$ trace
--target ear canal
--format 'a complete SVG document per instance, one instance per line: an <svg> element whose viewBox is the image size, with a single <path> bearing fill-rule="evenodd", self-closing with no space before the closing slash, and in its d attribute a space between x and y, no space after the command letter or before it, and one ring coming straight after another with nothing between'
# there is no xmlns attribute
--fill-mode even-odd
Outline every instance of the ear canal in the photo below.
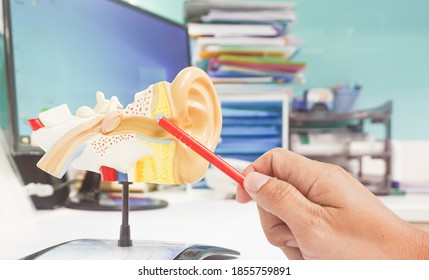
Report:
<svg viewBox="0 0 429 280"><path fill-rule="evenodd" d="M220 104L212 82L207 74L201 69L194 67L189 67L184 69L179 73L171 84L170 101L172 114L171 121L175 123L194 138L213 152L216 147L219 140L222 123L222 116ZM185 182L196 182L204 176L208 166L208 162L182 143L178 143L177 147L174 166L173 175L178 181Z"/></svg>

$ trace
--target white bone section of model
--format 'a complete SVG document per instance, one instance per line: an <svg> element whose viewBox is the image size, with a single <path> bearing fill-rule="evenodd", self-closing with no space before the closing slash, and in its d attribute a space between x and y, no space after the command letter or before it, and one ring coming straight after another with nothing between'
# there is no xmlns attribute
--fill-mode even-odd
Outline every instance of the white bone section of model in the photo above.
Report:
<svg viewBox="0 0 429 280"><path fill-rule="evenodd" d="M82 118L86 118L94 116L96 114L102 114L107 115L112 112L123 108L123 106L120 102L118 98L114 96L109 100L106 99L103 92L97 90L96 95L96 104L94 108L92 110L90 107L86 106L79 107L76 112L76 116Z"/></svg>
<svg viewBox="0 0 429 280"><path fill-rule="evenodd" d="M99 135L88 141L82 154L73 161L72 165L74 168L99 172L100 166L107 166L124 173L132 173L136 162L143 156L153 154L152 149L137 139L135 134L123 134L121 135L111 136ZM152 85L147 89L135 94L134 102L128 105L125 109L121 110L124 116L141 116L150 117L153 98ZM118 98L114 96L110 100L106 100L102 92L96 92L97 105L93 109L96 114L101 113L106 115L113 111L123 107Z"/></svg>
<svg viewBox="0 0 429 280"><path fill-rule="evenodd" d="M107 100L102 92L96 92L96 99L97 103L93 109L87 106L80 107L76 112L76 116L72 115L67 105L65 104L55 107L39 114L39 118L45 126L32 133L32 140L44 150L47 151L63 136L72 129L78 126L90 121L95 117L101 115L107 115L114 111L121 111L125 114L130 115L137 115L150 117L150 110L152 99L152 94L151 90L146 90L136 94L135 103L129 104L125 110L116 96ZM124 173L131 172L134 168L135 163L139 160L141 156L153 154L151 148L138 140L134 134L126 134L111 136L100 135L94 137L87 142L82 153L72 162L72 166L78 169L99 172L100 166L107 166Z"/></svg>
<svg viewBox="0 0 429 280"><path fill-rule="evenodd" d="M39 118L44 126L36 131L32 132L32 142L36 144L45 151L49 150L57 141L69 131L76 127L85 123L93 119L92 117L84 118L80 118L72 115L67 104L63 104L43 112L39 114Z"/></svg>

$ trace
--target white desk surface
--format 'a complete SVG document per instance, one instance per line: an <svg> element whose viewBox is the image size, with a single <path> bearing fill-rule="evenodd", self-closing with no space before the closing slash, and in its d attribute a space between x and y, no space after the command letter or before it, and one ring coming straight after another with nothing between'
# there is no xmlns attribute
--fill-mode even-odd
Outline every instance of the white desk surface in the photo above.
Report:
<svg viewBox="0 0 429 280"><path fill-rule="evenodd" d="M285 259L283 253L278 249L270 245L266 240L260 225L256 204L252 203L242 205L233 200L223 200L214 198L203 191L193 191L189 193L159 193L151 197L165 199L169 203L168 207L161 209L130 212L131 240L149 240L168 241L219 246L239 251L241 254L240 259ZM60 243L76 239L88 238L99 239L118 239L121 220L121 213L108 211L88 211L61 208L53 210L39 210L33 219L10 225L0 225L0 259L14 259L21 258L35 252Z"/></svg>
<svg viewBox="0 0 429 280"><path fill-rule="evenodd" d="M163 209L144 211L134 211L130 212L131 238L135 240L149 240L172 241L220 246L236 250L241 253L240 259L256 259L260 260L285 259L284 255L279 249L272 246L267 242L260 225L256 206L253 202L243 205L233 200L222 200L213 198L203 191L194 191L190 193L170 192L154 194L151 196L164 199L169 202L169 206ZM37 211L34 218L16 223L5 225L0 225L0 259L18 259L35 252L60 243L76 239L88 238L103 239L117 239L119 235L119 229L121 221L121 212L111 212L86 211L61 208L57 209ZM415 222L429 222L429 195L407 195L399 196L379 197L384 203L403 219Z"/></svg>
<svg viewBox="0 0 429 280"><path fill-rule="evenodd" d="M397 196L393 195L391 196L379 196L380 200L389 208L396 214L403 219L409 222L424 223L429 223L429 193L422 193L420 194L407 194L403 196Z"/></svg>

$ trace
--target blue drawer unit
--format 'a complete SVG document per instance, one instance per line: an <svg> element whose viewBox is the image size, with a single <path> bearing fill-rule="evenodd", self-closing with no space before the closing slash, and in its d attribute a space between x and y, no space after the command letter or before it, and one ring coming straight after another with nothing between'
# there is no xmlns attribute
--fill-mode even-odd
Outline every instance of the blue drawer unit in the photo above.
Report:
<svg viewBox="0 0 429 280"><path fill-rule="evenodd" d="M285 95L263 97L235 96L226 95L220 97L222 106L223 124L220 141L216 149L216 153L222 157L227 158L233 158L250 161L253 161L267 151L277 147L287 147L288 123L288 103Z"/></svg>

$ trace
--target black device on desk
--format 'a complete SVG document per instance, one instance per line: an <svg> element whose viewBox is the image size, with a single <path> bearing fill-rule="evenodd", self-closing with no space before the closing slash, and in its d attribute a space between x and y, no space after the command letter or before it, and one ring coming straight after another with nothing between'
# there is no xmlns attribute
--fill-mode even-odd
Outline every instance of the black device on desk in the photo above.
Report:
<svg viewBox="0 0 429 280"><path fill-rule="evenodd" d="M95 92L101 90L108 96L117 96L123 104L131 103L136 93L159 81L171 81L179 71L190 65L189 44L187 29L183 26L121 1L113 0L96 0L24 1L3 0L4 24L4 41L7 90L2 89L1 98L6 100L9 122L3 125L10 133L10 147L20 168L20 172L26 176L29 181L38 181L43 171L28 166L29 162L36 162L43 155L43 151L31 142L31 129L27 123L28 119L36 117L41 111L66 103L72 112L82 105L95 104ZM99 209L100 205L94 199L94 204L89 206L88 201L69 202L77 208L80 202L84 203L86 209ZM165 204L148 204L138 206L130 205L132 209L151 209ZM55 178L45 178L43 184ZM111 209L116 209L118 205L113 205ZM103 206L103 211L110 207Z"/></svg>
<svg viewBox="0 0 429 280"><path fill-rule="evenodd" d="M69 198L65 203L65 206L69 208L83 210L108 211L122 211L122 196L115 193L105 192L100 191L99 187L101 180L100 174L95 172L87 171L78 194ZM128 198L130 210L147 210L163 208L168 205L167 201L138 196Z"/></svg>

